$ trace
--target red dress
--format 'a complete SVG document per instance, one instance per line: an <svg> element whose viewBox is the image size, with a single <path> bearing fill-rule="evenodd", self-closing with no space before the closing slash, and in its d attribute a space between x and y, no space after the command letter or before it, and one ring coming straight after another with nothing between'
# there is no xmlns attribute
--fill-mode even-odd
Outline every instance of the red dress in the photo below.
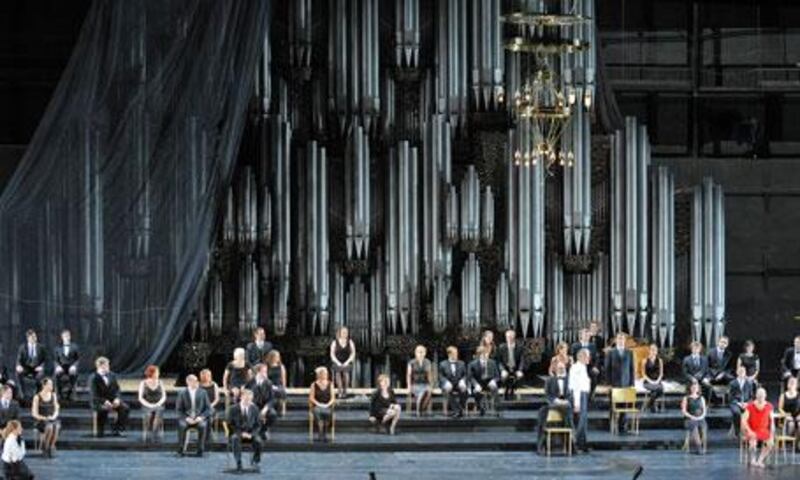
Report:
<svg viewBox="0 0 800 480"><path fill-rule="evenodd" d="M748 425L755 435L756 439L760 441L768 441L771 437L771 422L772 406L769 402L765 403L764 408L759 410L754 401L747 404L746 409L748 413Z"/></svg>

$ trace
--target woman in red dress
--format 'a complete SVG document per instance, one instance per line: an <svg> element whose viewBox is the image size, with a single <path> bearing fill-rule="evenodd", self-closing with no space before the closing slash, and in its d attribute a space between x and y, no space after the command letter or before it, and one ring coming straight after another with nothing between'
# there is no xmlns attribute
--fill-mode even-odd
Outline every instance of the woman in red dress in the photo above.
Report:
<svg viewBox="0 0 800 480"><path fill-rule="evenodd" d="M741 420L743 438L748 441L751 452L753 466L761 468L765 467L765 461L771 451L773 444L773 428L772 415L773 409L771 404L766 401L766 392L764 388L758 388L755 400L747 404ZM756 456L757 442L762 442L762 449L760 455Z"/></svg>

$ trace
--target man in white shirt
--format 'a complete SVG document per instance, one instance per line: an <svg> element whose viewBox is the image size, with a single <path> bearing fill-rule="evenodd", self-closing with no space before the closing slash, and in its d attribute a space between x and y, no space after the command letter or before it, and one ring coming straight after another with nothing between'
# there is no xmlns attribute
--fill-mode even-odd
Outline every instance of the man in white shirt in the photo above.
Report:
<svg viewBox="0 0 800 480"><path fill-rule="evenodd" d="M458 349L454 346L450 346L446 349L448 358L440 362L439 367L439 377L440 387L447 399L450 410L450 416L458 418L462 417L465 403L468 395L467 374L466 366L464 362L458 359Z"/></svg>
<svg viewBox="0 0 800 480"><path fill-rule="evenodd" d="M55 362L54 375L59 392L61 400L67 399L74 400L75 388L77 383L78 371L79 353L78 346L72 342L70 331L66 329L61 332L61 344L55 348Z"/></svg>
<svg viewBox="0 0 800 480"><path fill-rule="evenodd" d="M576 355L577 362L570 367L568 382L574 412L577 417L576 438L577 448L585 453L589 451L587 444L586 437L588 423L588 406L591 389L591 379L588 372L588 366L591 360L591 355L588 349L579 349Z"/></svg>

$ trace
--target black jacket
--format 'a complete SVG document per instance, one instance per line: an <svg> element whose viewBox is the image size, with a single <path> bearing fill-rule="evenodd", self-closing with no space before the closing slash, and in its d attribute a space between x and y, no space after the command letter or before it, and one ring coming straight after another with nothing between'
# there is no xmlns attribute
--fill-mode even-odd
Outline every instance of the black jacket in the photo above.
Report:
<svg viewBox="0 0 800 480"><path fill-rule="evenodd" d="M492 380L499 381L500 375L499 369L496 362L492 359L487 359L486 364L485 373L478 358L469 363L468 370L468 377L471 385L479 385L484 386Z"/></svg>
<svg viewBox="0 0 800 480"><path fill-rule="evenodd" d="M754 399L755 395L755 385L751 380L745 379L741 388L740 388L738 379L735 379L729 383L729 387L730 403L737 402L746 403Z"/></svg>
<svg viewBox="0 0 800 480"><path fill-rule="evenodd" d="M74 343L70 343L69 351L67 355L64 355L63 343L59 345L54 349L55 359L55 363L66 370L68 368L78 363L80 355L78 345Z"/></svg>
<svg viewBox="0 0 800 480"><path fill-rule="evenodd" d="M94 409L100 409L105 401L111 402L120 397L120 388L115 374L110 371L107 375L108 382L105 382L100 374L94 372L89 380L90 394L90 400L91 404Z"/></svg>
<svg viewBox="0 0 800 480"><path fill-rule="evenodd" d="M48 353L46 348L40 343L36 343L34 348L36 352L36 356L35 359L29 356L27 341L19 347L17 357L17 364L28 368L32 369L44 364L48 358Z"/></svg>
<svg viewBox="0 0 800 480"><path fill-rule="evenodd" d="M569 386L568 377L566 374L563 378L563 394L559 394L559 384L558 386L559 377L555 376L548 376L545 384L545 392L548 404L552 406L555 402L555 400L569 400Z"/></svg>
<svg viewBox="0 0 800 480"><path fill-rule="evenodd" d="M525 368L523 350L523 346L518 342L514 344L513 355L515 366L513 369L508 365L509 351L509 346L507 343L503 343L498 349L496 357L495 357L498 362L501 369L509 372L514 372L518 371L525 372Z"/></svg>
<svg viewBox="0 0 800 480"><path fill-rule="evenodd" d="M789 347L784 353L781 363L781 373L783 377L787 377L789 375L794 375L798 372L794 367L794 359L795 351L794 347Z"/></svg>
<svg viewBox="0 0 800 480"><path fill-rule="evenodd" d="M460 380L465 379L467 375L466 366L463 361L459 360L455 361L455 375L452 373L449 360L444 360L439 363L439 381L448 380L453 386L457 385Z"/></svg>
<svg viewBox="0 0 800 480"><path fill-rule="evenodd" d="M597 348L595 344L590 342L585 346L578 342L574 342L570 348L570 354L577 362L577 353L582 349L586 349L590 354L590 360L588 368L598 368L600 357L598 356L598 352Z"/></svg>
<svg viewBox="0 0 800 480"><path fill-rule="evenodd" d="M2 408L2 403L0 400L0 428L4 428L10 420L19 420L20 408L18 402L12 399L9 402L8 408Z"/></svg>
<svg viewBox="0 0 800 480"><path fill-rule="evenodd" d="M198 387L195 393L195 417L202 417L207 419L211 416L212 412L209 399L206 391ZM191 398L188 388L184 388L178 395L176 401L176 410L179 420L190 416L191 412Z"/></svg>
<svg viewBox="0 0 800 480"><path fill-rule="evenodd" d="M633 355L630 350L624 349L621 355L617 348L612 348L605 356L605 372L607 379L611 386L619 388L624 387L629 387L634 385L635 378L634 374L635 370Z"/></svg>
<svg viewBox="0 0 800 480"><path fill-rule="evenodd" d="M273 385L267 377L259 386L257 383L256 379L254 378L248 383L247 388L253 392L253 403L256 404L259 409L263 409L265 405L270 404L270 407L275 400L274 395Z"/></svg>
<svg viewBox="0 0 800 480"><path fill-rule="evenodd" d="M691 354L684 358L682 364L684 376L685 376L687 381L691 380L693 378L699 382L709 377L709 370L707 357L703 355L699 355L698 361L696 363Z"/></svg>
<svg viewBox="0 0 800 480"><path fill-rule="evenodd" d="M722 373L731 373L732 369L731 363L733 356L730 350L726 348L722 356L720 356L717 348L715 347L708 352L708 367L710 376L713 378Z"/></svg>
<svg viewBox="0 0 800 480"><path fill-rule="evenodd" d="M241 403L237 403L229 409L227 421L230 435L246 432L254 435L260 427L259 416L260 412L258 406L252 403L246 411L242 411Z"/></svg>
<svg viewBox="0 0 800 480"><path fill-rule="evenodd" d="M370 397L370 411L369 415L378 419L381 420L383 415L385 415L390 406L397 403L395 394L391 386L388 390L388 398L384 398L380 393L380 389L377 387Z"/></svg>
<svg viewBox="0 0 800 480"><path fill-rule="evenodd" d="M246 347L246 358L250 365L254 366L260 363L265 363L264 357L269 351L273 350L273 346L271 342L265 340L260 349L255 342L249 343Z"/></svg>

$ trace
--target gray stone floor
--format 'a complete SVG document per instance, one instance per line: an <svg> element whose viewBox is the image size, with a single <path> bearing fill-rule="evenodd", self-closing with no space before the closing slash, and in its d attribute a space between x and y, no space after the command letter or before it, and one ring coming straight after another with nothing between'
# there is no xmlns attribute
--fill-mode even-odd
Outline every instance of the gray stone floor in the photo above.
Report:
<svg viewBox="0 0 800 480"><path fill-rule="evenodd" d="M688 455L679 451L630 451L598 452L570 458L543 458L533 454L516 452L390 453L267 453L264 457L260 474L243 475L244 478L346 480L370 479L369 472L375 472L375 480L398 479L406 480L471 479L630 479L637 465L645 465L641 479L662 479L685 480L696 478L724 480L731 479L800 479L800 465L770 465L767 470L750 470L739 463L737 449L727 448L710 452L705 456ZM129 479L166 480L236 478L240 476L223 473L229 465L229 458L223 453L208 453L204 459L177 458L165 452L85 451L62 451L53 459L44 459L33 456L26 460L38 479L120 480Z"/></svg>

